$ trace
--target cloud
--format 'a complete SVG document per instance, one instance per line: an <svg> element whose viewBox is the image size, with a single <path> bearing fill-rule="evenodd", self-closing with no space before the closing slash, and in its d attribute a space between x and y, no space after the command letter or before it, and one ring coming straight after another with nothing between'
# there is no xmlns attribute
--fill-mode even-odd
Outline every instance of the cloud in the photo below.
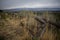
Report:
<svg viewBox="0 0 60 40"><path fill-rule="evenodd" d="M1 0L0 3L0 9L6 9L19 8L38 8L49 7L47 8L54 7L60 7L60 1L58 0Z"/></svg>

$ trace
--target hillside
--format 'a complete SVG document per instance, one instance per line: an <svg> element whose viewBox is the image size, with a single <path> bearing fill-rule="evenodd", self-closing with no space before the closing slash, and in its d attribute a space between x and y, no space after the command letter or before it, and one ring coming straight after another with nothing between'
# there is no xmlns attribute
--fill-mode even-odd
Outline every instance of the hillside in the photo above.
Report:
<svg viewBox="0 0 60 40"><path fill-rule="evenodd" d="M24 11L14 12L0 12L0 40L60 40L60 12L52 11L28 11L22 10Z"/></svg>

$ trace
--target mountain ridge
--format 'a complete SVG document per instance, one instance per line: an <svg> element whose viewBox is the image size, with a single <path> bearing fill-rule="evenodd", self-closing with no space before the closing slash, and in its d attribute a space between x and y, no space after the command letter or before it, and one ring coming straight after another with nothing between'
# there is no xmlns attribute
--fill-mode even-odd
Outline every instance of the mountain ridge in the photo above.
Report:
<svg viewBox="0 0 60 40"><path fill-rule="evenodd" d="M29 11L60 11L60 8L16 8L12 9L5 9L2 11L20 11L24 10Z"/></svg>

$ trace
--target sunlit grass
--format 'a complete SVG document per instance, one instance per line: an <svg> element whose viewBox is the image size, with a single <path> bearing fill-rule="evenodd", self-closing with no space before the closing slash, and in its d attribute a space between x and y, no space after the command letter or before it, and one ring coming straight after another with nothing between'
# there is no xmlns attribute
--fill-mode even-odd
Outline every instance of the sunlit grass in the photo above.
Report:
<svg viewBox="0 0 60 40"><path fill-rule="evenodd" d="M2 13L0 14L0 29L1 30L0 33L2 36L5 36L5 40L57 40L56 38L57 38L57 37L60 38L58 37L58 33L56 32L57 30L55 31L56 28L55 28L56 26L49 24L48 21L52 21L55 22L56 20L55 20L56 18L55 18L56 16L53 15L53 14L49 14L48 10L47 12L43 12L41 14L40 13L38 14L38 12L34 13L33 11L20 11L20 12L14 13L13 11L12 13L3 12L3 14ZM43 24L36 20L35 17L39 17L39 19L42 18L46 19L47 22L45 24ZM40 32L43 30L43 28L45 27L46 29L45 29L45 32L43 33L42 37L37 34L40 34ZM44 27L41 26L46 25ZM43 20L43 19L42 19ZM41 30L41 31L40 30ZM59 35L60 35L60 34ZM59 39L58 40L59 40Z"/></svg>

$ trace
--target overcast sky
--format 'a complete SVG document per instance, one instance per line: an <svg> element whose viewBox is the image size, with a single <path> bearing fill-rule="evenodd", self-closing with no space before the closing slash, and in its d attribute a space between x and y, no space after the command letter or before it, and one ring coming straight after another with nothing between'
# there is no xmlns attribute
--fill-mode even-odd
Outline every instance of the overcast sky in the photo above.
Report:
<svg viewBox="0 0 60 40"><path fill-rule="evenodd" d="M59 7L60 9L60 0L0 0L0 9L7 9L20 8L54 8L52 7L58 8Z"/></svg>

